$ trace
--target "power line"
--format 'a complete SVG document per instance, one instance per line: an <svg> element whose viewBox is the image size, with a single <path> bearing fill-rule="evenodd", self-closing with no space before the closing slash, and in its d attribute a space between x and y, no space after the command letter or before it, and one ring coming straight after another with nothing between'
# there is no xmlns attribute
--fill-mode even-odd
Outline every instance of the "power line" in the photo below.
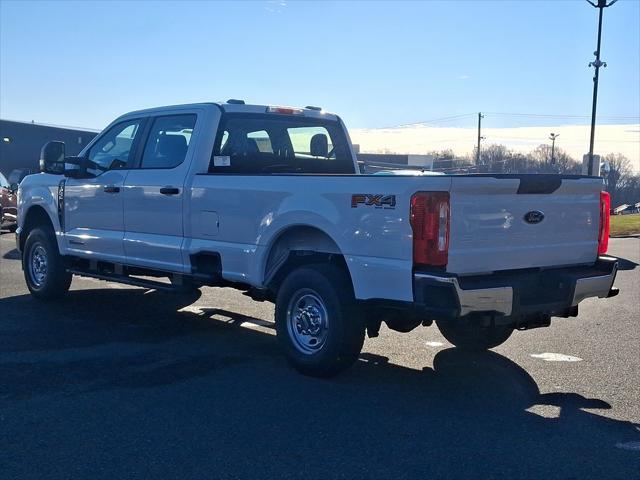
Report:
<svg viewBox="0 0 640 480"><path fill-rule="evenodd" d="M557 114L547 114L525 113L516 113L494 112L484 112L488 115L505 116L520 116L525 117L548 118L591 118L591 116L585 115ZM632 120L640 120L640 116L609 115L598 115L599 118L625 119Z"/></svg>
<svg viewBox="0 0 640 480"><path fill-rule="evenodd" d="M500 116L525 117L538 118L563 119L571 118L580 119L588 119L592 117L588 115L562 114L545 114L535 113L513 112L483 112L483 115ZM420 121L381 127L368 128L371 129L380 130L387 129L408 127L420 125L427 125L437 127L436 123L449 121L467 117L475 117L478 113L466 113L436 118L424 121ZM616 115L598 115L598 118L604 119L631 120L640 120L640 116Z"/></svg>
<svg viewBox="0 0 640 480"><path fill-rule="evenodd" d="M433 124L437 122L440 122L452 120L465 117L474 116L477 114L475 113L468 113L466 114L461 114L443 117L432 119L431 120L414 122L384 127L380 127L377 129L384 129L399 128L418 125L423 125Z"/></svg>

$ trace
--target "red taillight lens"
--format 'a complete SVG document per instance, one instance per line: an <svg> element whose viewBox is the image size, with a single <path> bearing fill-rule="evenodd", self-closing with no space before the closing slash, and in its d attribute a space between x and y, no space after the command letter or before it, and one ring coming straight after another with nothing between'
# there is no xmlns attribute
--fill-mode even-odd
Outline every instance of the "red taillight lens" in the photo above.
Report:
<svg viewBox="0 0 640 480"><path fill-rule="evenodd" d="M607 253L610 230L610 194L605 191L601 191L600 196L600 221L599 226L598 249L598 254L602 254Z"/></svg>
<svg viewBox="0 0 640 480"><path fill-rule="evenodd" d="M411 197L411 205L410 220L413 232L413 260L415 265L438 266L446 266L448 259L450 211L448 192L418 192Z"/></svg>

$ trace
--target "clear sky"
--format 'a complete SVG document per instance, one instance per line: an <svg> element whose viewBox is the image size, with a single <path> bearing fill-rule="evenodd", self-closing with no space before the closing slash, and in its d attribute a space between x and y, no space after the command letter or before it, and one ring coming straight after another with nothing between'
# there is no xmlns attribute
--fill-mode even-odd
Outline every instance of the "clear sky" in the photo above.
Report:
<svg viewBox="0 0 640 480"><path fill-rule="evenodd" d="M487 127L577 124L589 122L593 70L587 67L595 48L597 11L583 0L551 1L299 2L295 1L179 2L41 2L0 0L0 118L99 128L126 111L165 104L242 98L252 103L318 105L341 114L351 128L385 127L474 112L520 113L559 116L555 117L486 115ZM610 65L601 71L599 110L602 123L640 123L640 0L621 0L605 12L602 59ZM444 126L473 126L474 117L434 122Z"/></svg>

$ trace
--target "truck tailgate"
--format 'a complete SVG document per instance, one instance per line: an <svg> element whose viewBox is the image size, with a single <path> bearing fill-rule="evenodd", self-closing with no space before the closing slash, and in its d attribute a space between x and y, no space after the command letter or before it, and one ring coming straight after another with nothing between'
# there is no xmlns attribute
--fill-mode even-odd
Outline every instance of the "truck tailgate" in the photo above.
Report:
<svg viewBox="0 0 640 480"><path fill-rule="evenodd" d="M451 186L451 219L449 256L447 272L465 274L539 267L585 264L593 263L597 257L600 214L600 193L603 181L599 178L555 175L501 175L491 176L477 175L454 177Z"/></svg>

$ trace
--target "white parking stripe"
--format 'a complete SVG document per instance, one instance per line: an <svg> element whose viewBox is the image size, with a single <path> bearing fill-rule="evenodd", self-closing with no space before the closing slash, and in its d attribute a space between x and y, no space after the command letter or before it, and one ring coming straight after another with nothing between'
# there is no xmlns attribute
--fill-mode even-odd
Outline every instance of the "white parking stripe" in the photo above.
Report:
<svg viewBox="0 0 640 480"><path fill-rule="evenodd" d="M554 362L578 362L583 360L579 357L556 353L552 353L546 352L547 353L535 354L531 354L531 357L541 359L545 361Z"/></svg>
<svg viewBox="0 0 640 480"><path fill-rule="evenodd" d="M640 451L640 441L637 441L633 442L622 442L616 443L615 447L622 449L636 451Z"/></svg>

